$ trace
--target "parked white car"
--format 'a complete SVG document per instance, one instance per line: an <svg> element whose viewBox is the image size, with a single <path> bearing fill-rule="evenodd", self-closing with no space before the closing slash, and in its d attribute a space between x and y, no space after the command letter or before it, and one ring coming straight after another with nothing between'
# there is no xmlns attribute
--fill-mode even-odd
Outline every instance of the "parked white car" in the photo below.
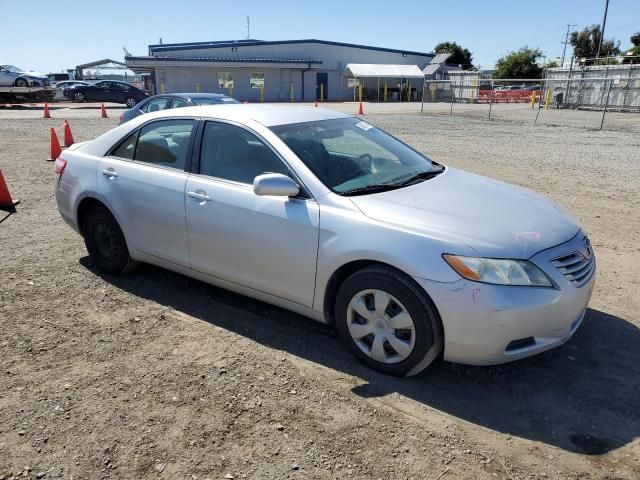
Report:
<svg viewBox="0 0 640 480"><path fill-rule="evenodd" d="M137 117L90 142L72 146L56 160L56 200L62 217L82 236L95 267L115 275L131 271L138 262L147 262L269 302L336 326L351 351L368 366L392 375L413 375L431 364L442 352L445 360L480 365L501 363L532 355L566 343L584 319L594 283L595 259L588 238L575 221L549 199L528 190L438 164L364 120L329 110L296 106L226 105L165 110Z"/></svg>

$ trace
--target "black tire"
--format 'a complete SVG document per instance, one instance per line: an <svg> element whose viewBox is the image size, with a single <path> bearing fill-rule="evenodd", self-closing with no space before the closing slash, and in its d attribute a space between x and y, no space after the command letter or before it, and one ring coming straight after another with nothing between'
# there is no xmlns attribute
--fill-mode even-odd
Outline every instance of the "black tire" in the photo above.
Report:
<svg viewBox="0 0 640 480"><path fill-rule="evenodd" d="M15 81L15 86L18 87L29 87L29 84L27 80L23 78L17 78Z"/></svg>
<svg viewBox="0 0 640 480"><path fill-rule="evenodd" d="M125 99L125 104L129 109L132 108L138 103L135 98L130 96Z"/></svg>
<svg viewBox="0 0 640 480"><path fill-rule="evenodd" d="M138 266L138 262L132 259L129 253L124 235L113 215L104 206L94 205L85 213L82 227L82 231L86 248L94 265L100 270L106 273L117 275L129 272Z"/></svg>
<svg viewBox="0 0 640 480"><path fill-rule="evenodd" d="M439 355L442 350L443 340L443 331L441 322L435 306L426 293L407 277L396 270L382 266L371 266L356 272L346 279L340 287L336 297L335 308L336 327L342 339L358 359L371 368L386 374L396 376L404 376L415 375L430 365ZM364 353L358 346L349 332L348 321L348 307L351 300L358 292L371 289L378 289L386 292L401 302L413 319L415 336L415 342L413 350L405 359L398 363L390 364L377 361Z"/></svg>
<svg viewBox="0 0 640 480"><path fill-rule="evenodd" d="M86 95L82 92L75 92L73 96L73 100L77 102L82 103L86 101Z"/></svg>

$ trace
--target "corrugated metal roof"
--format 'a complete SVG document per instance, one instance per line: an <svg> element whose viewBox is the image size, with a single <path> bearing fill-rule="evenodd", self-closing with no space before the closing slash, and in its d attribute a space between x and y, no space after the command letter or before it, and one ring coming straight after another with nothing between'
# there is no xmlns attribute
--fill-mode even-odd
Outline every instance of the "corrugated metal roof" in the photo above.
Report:
<svg viewBox="0 0 640 480"><path fill-rule="evenodd" d="M299 40L285 40L275 41L253 40L223 41L197 42L191 42L167 44L159 44L149 45L149 52L164 51L174 51L194 49L215 48L253 46L262 46L286 44L293 44L308 43L321 44L333 46L342 46L346 47L403 54L433 57L434 53L417 52L413 51L390 48L370 46L340 42L312 39L301 39Z"/></svg>
<svg viewBox="0 0 640 480"><path fill-rule="evenodd" d="M199 62L239 63L286 63L307 64L311 63L316 64L321 64L323 61L316 59L293 59L271 58L254 58L232 57L194 57L172 56L129 56L124 59L128 61L176 61Z"/></svg>

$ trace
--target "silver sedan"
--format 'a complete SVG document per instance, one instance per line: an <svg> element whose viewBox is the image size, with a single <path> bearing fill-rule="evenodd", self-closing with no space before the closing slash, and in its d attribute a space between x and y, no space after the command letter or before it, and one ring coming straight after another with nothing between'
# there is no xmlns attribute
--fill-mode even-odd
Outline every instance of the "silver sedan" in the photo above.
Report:
<svg viewBox="0 0 640 480"><path fill-rule="evenodd" d="M441 165L362 119L329 110L300 106L227 105L169 110L141 116L93 140L68 148L56 162L56 199L62 218L81 234L95 267L112 274L126 273L142 262L154 264L294 311L335 326L353 354L370 367L391 375L414 375L442 355L445 360L478 365L496 364L526 357L563 344L574 334L584 318L594 283L596 262L588 239L577 223L551 201L529 190Z"/></svg>

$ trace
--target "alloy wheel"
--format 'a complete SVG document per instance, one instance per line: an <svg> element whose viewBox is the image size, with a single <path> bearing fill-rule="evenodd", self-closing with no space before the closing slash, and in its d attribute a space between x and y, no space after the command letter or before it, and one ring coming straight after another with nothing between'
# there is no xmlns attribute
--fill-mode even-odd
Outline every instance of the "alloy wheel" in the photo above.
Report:
<svg viewBox="0 0 640 480"><path fill-rule="evenodd" d="M415 325L413 319L405 307L394 297L385 291L377 289L369 289L361 291L354 295L348 305L347 318L348 330L354 342L362 352L374 360L386 364L398 363L406 359L412 352L415 346Z"/></svg>

